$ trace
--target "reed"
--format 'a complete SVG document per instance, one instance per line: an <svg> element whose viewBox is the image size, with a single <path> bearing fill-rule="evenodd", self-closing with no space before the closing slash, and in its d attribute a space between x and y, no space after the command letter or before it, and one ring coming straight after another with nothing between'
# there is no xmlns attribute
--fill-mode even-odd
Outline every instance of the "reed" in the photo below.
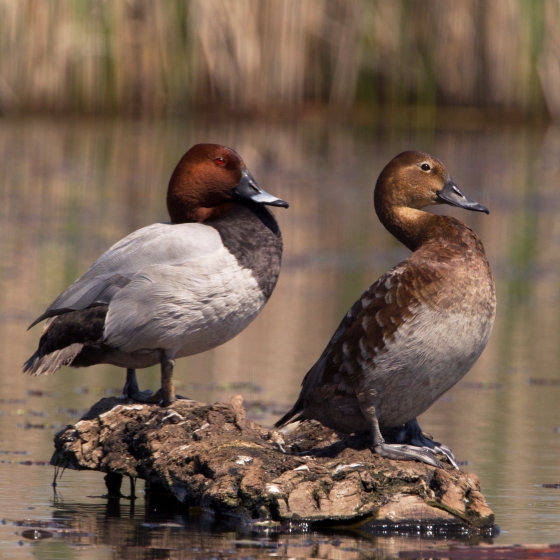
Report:
<svg viewBox="0 0 560 560"><path fill-rule="evenodd" d="M560 117L560 0L304 0L167 0L163 2L133 0L0 0L0 113L20 112L112 114L152 116L181 113L198 106L221 106L243 111L262 111L274 106L291 108L315 102L347 107L354 103L409 104L490 107L540 112L546 107L552 116Z"/></svg>

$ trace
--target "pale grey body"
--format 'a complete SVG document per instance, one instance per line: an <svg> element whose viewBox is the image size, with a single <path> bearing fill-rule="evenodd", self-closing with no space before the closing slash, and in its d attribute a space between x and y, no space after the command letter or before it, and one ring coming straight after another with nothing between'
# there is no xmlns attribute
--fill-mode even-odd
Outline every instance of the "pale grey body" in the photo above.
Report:
<svg viewBox="0 0 560 560"><path fill-rule="evenodd" d="M157 223L135 231L114 245L96 261L88 271L61 294L38 321L48 315L51 310L70 309L84 309L97 304L109 304L103 331L103 362L129 368L142 368L160 363L162 349L170 359L187 356L214 348L239 334L258 314L266 302L266 298L249 269L241 268L237 260L224 246L218 231L203 224L190 223L182 224ZM75 344L52 353L35 374L48 373L50 361L58 361L62 366L81 351L83 344ZM46 325L45 330L49 328L52 318Z"/></svg>
<svg viewBox="0 0 560 560"><path fill-rule="evenodd" d="M169 252L166 264L149 265L133 276L131 282L114 297L109 307L104 332L105 343L127 353L156 348L167 350L174 357L183 357L208 350L229 340L241 332L259 313L266 301L264 296L250 270L241 268L233 255L225 248L217 231L200 224L183 224L179 225L157 224L147 228L145 234L151 237L157 236ZM172 229L188 229L189 246L179 242L175 248L189 256L181 262L168 243L179 237L168 232ZM179 236L188 237L182 231Z"/></svg>

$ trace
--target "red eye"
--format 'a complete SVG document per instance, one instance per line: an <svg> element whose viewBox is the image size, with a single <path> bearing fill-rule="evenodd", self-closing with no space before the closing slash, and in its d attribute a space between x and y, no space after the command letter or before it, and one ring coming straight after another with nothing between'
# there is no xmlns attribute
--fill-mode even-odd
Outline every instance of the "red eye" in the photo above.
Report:
<svg viewBox="0 0 560 560"><path fill-rule="evenodd" d="M219 157L215 159L215 164L219 166L224 166L226 163L225 159L221 157Z"/></svg>

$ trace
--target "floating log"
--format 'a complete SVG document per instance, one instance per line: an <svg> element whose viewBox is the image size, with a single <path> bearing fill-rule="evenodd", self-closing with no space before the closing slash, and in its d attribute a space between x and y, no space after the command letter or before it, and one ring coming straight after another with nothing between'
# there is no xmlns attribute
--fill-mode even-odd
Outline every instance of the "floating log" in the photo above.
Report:
<svg viewBox="0 0 560 560"><path fill-rule="evenodd" d="M446 525L486 532L492 530L494 516L481 493L478 477L447 465L442 469L416 462L388 460L370 451L368 436L342 436L313 421L302 422L285 434L265 428L246 418L241 396L236 396L228 403L205 404L189 400L178 400L169 407L136 403L122 398L105 398L98 402L74 425L70 425L55 435L55 450L50 463L58 467L95 470L109 474L106 478L114 493L119 487L119 476L144 479L149 487L163 488L185 506L202 508L219 515L233 516L253 522L300 522L368 527L391 525Z"/></svg>

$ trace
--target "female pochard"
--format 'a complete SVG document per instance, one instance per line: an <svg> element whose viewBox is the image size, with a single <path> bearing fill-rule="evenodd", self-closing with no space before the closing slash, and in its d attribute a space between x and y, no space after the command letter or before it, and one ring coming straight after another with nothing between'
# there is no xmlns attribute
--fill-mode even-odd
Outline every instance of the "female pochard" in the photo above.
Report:
<svg viewBox="0 0 560 560"><path fill-rule="evenodd" d="M35 375L52 373L65 364L79 368L107 362L128 369L124 394L140 402L160 402L167 406L176 399L172 376L175 359L205 351L224 343L240 333L258 314L269 298L276 284L281 265L282 239L276 220L264 205L288 207L287 203L263 191L258 185L237 153L227 147L211 144L194 145L182 158L170 178L166 201L172 223L158 223L137 230L118 242L99 258L86 273L63 292L31 326L48 318L36 352L24 365L24 371ZM139 391L135 370L161 363L161 390L154 395Z"/></svg>
<svg viewBox="0 0 560 560"><path fill-rule="evenodd" d="M437 466L441 466L434 454L443 453L455 467L456 461L450 449L426 437L415 420L469 371L487 344L495 317L495 291L493 278L482 243L476 234L459 220L422 211L423 207L435 204L446 204L480 212L489 212L487 208L469 199L460 191L441 162L427 154L419 152L404 152L394 158L381 172L374 193L375 210L381 222L396 238L413 251L412 255L385 274L364 292L348 312L321 356L304 378L300 395L294 406L275 426L280 426L297 420L314 419L335 430L346 433L367 431L371 434L373 450L382 456L394 459L415 459ZM386 443L382 434L387 428L399 428L395 443Z"/></svg>

